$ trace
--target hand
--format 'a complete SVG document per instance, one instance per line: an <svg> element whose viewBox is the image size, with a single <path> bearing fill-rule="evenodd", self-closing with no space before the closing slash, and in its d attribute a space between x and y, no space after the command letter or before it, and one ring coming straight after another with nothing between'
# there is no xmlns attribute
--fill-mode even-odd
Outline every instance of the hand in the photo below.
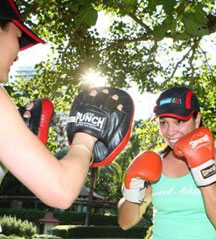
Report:
<svg viewBox="0 0 216 239"><path fill-rule="evenodd" d="M179 140L175 144L173 149L175 154L179 157L185 157L191 170L193 176L198 187L199 186L206 186L216 182L216 166L214 158L214 139L209 128L201 127L184 136Z"/></svg>
<svg viewBox="0 0 216 239"><path fill-rule="evenodd" d="M145 151L145 152L139 155L132 161L127 170L126 173L124 181L123 190L123 195L125 199L131 202L138 203L142 203L143 200L145 196L145 192L146 184L150 182L154 182L158 180L160 178L162 170L162 163L161 159L159 155L152 151Z"/></svg>

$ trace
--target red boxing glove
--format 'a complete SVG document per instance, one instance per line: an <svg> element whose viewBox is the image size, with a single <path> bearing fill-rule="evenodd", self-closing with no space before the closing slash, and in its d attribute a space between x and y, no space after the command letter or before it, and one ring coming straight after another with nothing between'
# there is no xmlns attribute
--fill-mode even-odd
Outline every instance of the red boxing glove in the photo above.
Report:
<svg viewBox="0 0 216 239"><path fill-rule="evenodd" d="M143 200L145 196L145 182L154 182L158 180L160 178L162 170L162 163L161 159L159 155L152 151L146 151L136 157L130 164L126 172L123 188L123 195L126 200L136 203L141 203Z"/></svg>
<svg viewBox="0 0 216 239"><path fill-rule="evenodd" d="M191 167L191 171L195 181L198 186L206 186L216 182L216 166L214 158L214 139L209 128L201 127L184 136L179 140L175 144L173 149L175 154L179 157L185 157L187 161L189 166Z"/></svg>

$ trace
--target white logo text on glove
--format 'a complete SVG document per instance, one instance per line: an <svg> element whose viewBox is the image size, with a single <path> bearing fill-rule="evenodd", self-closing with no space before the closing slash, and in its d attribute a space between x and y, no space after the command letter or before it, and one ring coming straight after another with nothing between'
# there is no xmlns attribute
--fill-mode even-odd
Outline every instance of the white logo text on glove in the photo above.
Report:
<svg viewBox="0 0 216 239"><path fill-rule="evenodd" d="M83 126L87 125L91 127L100 131L104 128L106 117L104 117L98 116L91 112L81 113L83 112L76 112L78 113L74 116L69 117L69 121L67 122L74 123L77 125L83 125Z"/></svg>

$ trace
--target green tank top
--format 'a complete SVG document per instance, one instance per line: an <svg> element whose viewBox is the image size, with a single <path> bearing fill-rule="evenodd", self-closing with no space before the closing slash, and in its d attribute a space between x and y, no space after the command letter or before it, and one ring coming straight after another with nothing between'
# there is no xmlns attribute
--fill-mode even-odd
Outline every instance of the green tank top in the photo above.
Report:
<svg viewBox="0 0 216 239"><path fill-rule="evenodd" d="M152 183L152 201L154 209L153 222L154 223L153 230L153 239L216 239L216 230L208 218L204 206L204 204L200 189L196 185L190 173L187 175L182 177L176 178L169 178L164 175L162 175L159 181L155 183Z"/></svg>

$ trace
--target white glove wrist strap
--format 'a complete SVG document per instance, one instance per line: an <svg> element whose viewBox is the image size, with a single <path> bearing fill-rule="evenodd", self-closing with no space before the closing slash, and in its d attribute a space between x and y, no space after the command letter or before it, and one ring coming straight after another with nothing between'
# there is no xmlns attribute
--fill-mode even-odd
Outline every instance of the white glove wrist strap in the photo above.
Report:
<svg viewBox="0 0 216 239"><path fill-rule="evenodd" d="M191 169L192 174L197 185L198 186L207 186L216 182L216 167L215 160L212 159L196 167Z"/></svg>
<svg viewBox="0 0 216 239"><path fill-rule="evenodd" d="M137 189L127 189L124 185L123 190L123 197L128 201L135 203L141 204L143 202L145 195L146 188L141 189L135 188Z"/></svg>

